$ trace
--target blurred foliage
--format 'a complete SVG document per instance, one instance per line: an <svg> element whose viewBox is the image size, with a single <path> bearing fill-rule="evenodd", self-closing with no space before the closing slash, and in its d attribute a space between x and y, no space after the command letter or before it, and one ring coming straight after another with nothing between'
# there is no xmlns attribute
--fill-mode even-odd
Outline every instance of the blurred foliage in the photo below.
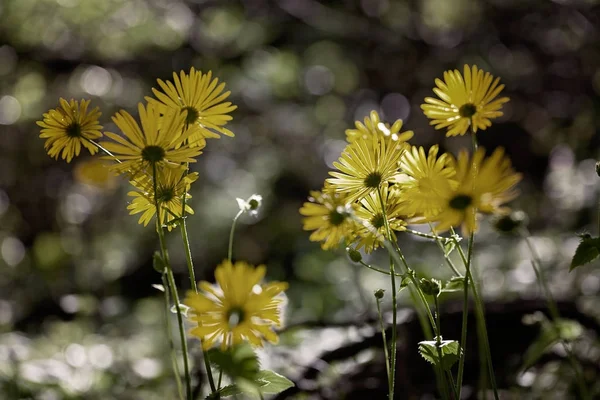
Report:
<svg viewBox="0 0 600 400"><path fill-rule="evenodd" d="M85 171L95 168L85 156L70 164L54 161L45 155L35 122L62 97L87 98L102 109L105 130L117 130L109 117L123 107L131 112L157 82L184 68L210 69L227 84L237 109L230 127L237 137L211 141L194 169L202 176L192 191L195 214L188 224L198 279L210 279L213 269L226 255L228 229L237 209L235 198L261 193L265 203L257 218L243 217L237 233L233 257L267 265L270 277L290 281L288 322L296 328L283 335L281 347L265 350L261 364L299 380L301 369L317 361L319 354L369 336L361 327L374 313L373 290L386 286L386 278L347 262L344 253L323 253L302 230L298 209L311 189L318 189L344 145L344 130L375 108L387 122L400 118L416 133L413 143L426 146L437 143L450 152L468 144L468 138L448 139L432 129L418 107L444 70L473 63L501 78L511 99L498 123L480 135L480 143L489 148L504 146L525 178L515 207L528 212L535 245L555 296L597 321L600 271L594 263L568 273L569 262L579 242L574 232L596 231L598 186L594 165L600 154L597 113L600 107L600 12L597 0L364 0L360 1L268 0L225 1L207 0L5 0L0 3L0 330L0 383L8 398L160 399L175 391L164 331L162 297L151 285L161 281L151 264L156 242L153 231L142 227L126 211L126 184L108 177L102 181L91 181ZM484 224L477 240L476 262L486 299L499 302L535 299L540 294L524 240L499 235ZM568 396L570 377L552 360L520 376L507 367L506 385L516 390ZM400 243L420 277L448 278L434 244L403 235ZM368 349L322 369L316 384L323 398L335 398L341 377L377 359ZM184 256L176 233L168 237L181 288L187 288ZM594 329L588 325L589 351L598 353ZM385 265L385 257L365 257L367 263ZM516 326L493 326L499 336ZM456 295L443 295L450 309Z"/></svg>

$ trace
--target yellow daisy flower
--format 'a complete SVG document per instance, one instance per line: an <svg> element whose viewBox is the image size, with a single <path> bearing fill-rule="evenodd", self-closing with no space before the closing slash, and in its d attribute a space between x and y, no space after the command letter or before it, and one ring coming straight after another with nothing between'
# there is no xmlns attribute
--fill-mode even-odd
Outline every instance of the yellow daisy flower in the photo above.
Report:
<svg viewBox="0 0 600 400"><path fill-rule="evenodd" d="M378 113L373 110L368 117L365 117L364 124L359 121L355 121L355 129L348 129L345 131L348 142L352 142L360 138L366 139L373 135L376 135L380 137L390 137L394 140L401 142L409 141L414 135L413 131L400 132L403 124L403 121L399 119L391 126L387 123L381 122Z"/></svg>
<svg viewBox="0 0 600 400"><path fill-rule="evenodd" d="M374 191L382 185L391 181L398 172L398 165L400 158L408 145L403 142L395 141L390 138L380 139L373 134L370 138L360 138L347 145L337 162L332 163L340 171L332 171L328 173L334 178L328 178L327 182L338 192L347 193L350 202L360 199Z"/></svg>
<svg viewBox="0 0 600 400"><path fill-rule="evenodd" d="M182 200L185 192L186 200L192 197L188 192L192 183L198 179L198 173L193 173L185 174L186 170L183 166L178 168L164 168L157 170L156 195L160 208L159 219L162 227L166 225L170 230L173 226L168 223L175 219L181 217L183 208ZM147 226L155 215L156 211L154 188L154 182L152 176L146 175L141 176L137 176L135 181L130 182L137 190L128 192L128 195L134 198L127 208L131 215L142 213L138 223ZM193 210L186 201L185 210L187 214L194 214Z"/></svg>
<svg viewBox="0 0 600 400"><path fill-rule="evenodd" d="M453 157L446 153L438 157L439 145L434 145L429 150L427 156L423 147L412 146L409 151L404 152L400 161L400 174L396 175L395 181L402 189L402 195L406 202L405 206L407 214L414 216L421 216L430 217L440 212L439 200L440 194L451 190L458 184L454 179L456 172Z"/></svg>
<svg viewBox="0 0 600 400"><path fill-rule="evenodd" d="M354 228L354 223L351 217L351 213L356 209L356 206L349 203L345 194L337 193L330 189L326 188L321 191L311 191L308 200L299 211L301 215L305 216L303 223L303 229L309 231L315 230L308 238L314 242L321 242L322 249L327 250L337 248L342 240L350 237Z"/></svg>
<svg viewBox="0 0 600 400"><path fill-rule="evenodd" d="M479 148L470 160L467 151L462 151L458 158L455 178L458 183L454 188L450 185L445 185L443 189L438 195L440 211L436 216L428 218L428 222L437 222L434 231L442 232L450 228L462 225L463 233L467 235L477 230L476 211L487 213L504 213L509 210L500 206L505 203L515 198L519 193L513 188L522 178L521 174L514 172L509 159L505 157L503 149L499 148L488 158L484 160L485 152L484 148Z"/></svg>
<svg viewBox="0 0 600 400"><path fill-rule="evenodd" d="M360 206L356 212L356 216L360 218L364 221L364 225L360 226L356 229L356 234L358 238L356 248L357 250L364 247L366 253L370 253L379 247L383 245L383 238L387 236L387 232L385 226L385 221L378 192L373 192L360 200ZM394 235L394 231L402 231L406 229L406 212L405 205L398 191L383 185L381 189L382 198L385 206L385 212L392 235ZM390 239L395 241L395 235Z"/></svg>
<svg viewBox="0 0 600 400"><path fill-rule="evenodd" d="M171 112L161 116L158 110L149 103L146 108L140 103L138 107L141 124L141 128L132 116L127 111L121 110L112 119L126 137L124 138L114 133L108 132L104 134L115 142L101 142L104 148L113 153L113 156L105 156L104 158L120 161L111 167L117 173L128 173L132 176L143 174L149 175L153 173L153 166L160 168L167 166L171 167L178 166L183 163L196 162L194 158L200 154L203 146L193 147L184 144L193 132L189 129L184 128L185 114Z"/></svg>
<svg viewBox="0 0 600 400"><path fill-rule="evenodd" d="M478 129L484 130L492 125L490 119L504 115L500 110L503 104L509 101L508 97L496 98L505 86L499 83L500 78L493 79L492 75L479 69L475 66L464 65L464 78L458 70L444 72L444 81L439 79L435 80L437 87L433 89L439 99L429 97L425 98L425 103L421 107L428 118L432 119L431 124L437 129L448 128L447 136L465 135L472 121L473 131L477 133Z"/></svg>
<svg viewBox="0 0 600 400"><path fill-rule="evenodd" d="M205 281L199 283L200 293L189 291L184 302L189 307L190 319L198 325L189 332L203 341L203 349L209 349L219 341L223 350L227 348L247 341L256 346L262 347L264 340L277 344L278 338L273 328L281 328L283 320L282 314L285 301L283 293L288 287L288 283L276 281L264 284L259 283L265 277L266 267L262 265L255 268L243 261L237 261L234 266L231 261L225 260L215 270L216 285L212 285Z"/></svg>
<svg viewBox="0 0 600 400"><path fill-rule="evenodd" d="M146 97L147 102L157 105L162 110L168 109L185 111L186 118L185 122L191 127L195 128L194 133L189 138L189 143L193 145L202 144L205 138L219 138L218 133L232 137L234 136L233 132L225 128L226 123L233 118L227 114L238 108L230 102L223 102L230 95L230 91L224 92L225 83L218 84L218 78L212 79L212 70L205 74L195 70L192 66L189 75L180 70L180 76L173 72L174 85L171 81L165 82L159 79L157 81L163 92L152 87L152 90L157 99Z"/></svg>
<svg viewBox="0 0 600 400"><path fill-rule="evenodd" d="M83 145L92 155L98 151L98 147L88 141L100 138L102 136L101 132L102 127L98 120L101 114L98 107L95 108L88 112L89 100L76 101L71 99L68 103L65 99L60 98L60 107L51 110L43 114L43 120L35 123L42 128L39 138L46 139L44 146L48 154L53 158L58 159L59 155L69 163L74 157L79 155Z"/></svg>

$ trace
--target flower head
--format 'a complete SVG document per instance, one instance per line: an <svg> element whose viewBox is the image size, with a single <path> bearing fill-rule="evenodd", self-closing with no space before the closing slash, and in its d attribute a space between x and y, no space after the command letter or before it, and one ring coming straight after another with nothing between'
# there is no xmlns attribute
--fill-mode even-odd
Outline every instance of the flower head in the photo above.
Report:
<svg viewBox="0 0 600 400"><path fill-rule="evenodd" d="M391 126L387 123L381 122L378 113L373 110L368 117L365 117L364 124L359 121L355 121L355 129L348 129L345 131L348 142L353 142L360 138L366 139L374 135L381 137L379 138L390 137L395 141L404 142L410 140L414 135L413 131L400 132L403 124L403 121L399 119Z"/></svg>
<svg viewBox="0 0 600 400"><path fill-rule="evenodd" d="M115 172L122 173L128 173L132 176L140 174L152 175L154 167L177 167L183 163L196 162L194 158L200 154L202 147L189 147L185 142L193 132L189 129L185 129L184 124L185 114L170 112L161 116L158 110L149 103L146 108L140 103L138 107L141 123L141 127L129 113L123 110L116 114L112 119L126 137L124 138L114 133L107 132L104 134L115 142L105 142L101 144L115 156L104 156L104 158L121 161L112 167Z"/></svg>
<svg viewBox="0 0 600 400"><path fill-rule="evenodd" d="M321 242L321 247L325 250L333 249L337 247L343 239L349 239L352 235L354 224L350 214L356 209L356 205L351 205L347 200L347 196L343 194L335 192L329 188L326 188L321 191L310 191L311 195L300 210L300 214L306 217L303 221L303 229L313 231L309 239L314 242Z"/></svg>
<svg viewBox="0 0 600 400"><path fill-rule="evenodd" d="M81 102L73 100L67 101L61 97L60 102L60 107L51 110L43 114L43 120L35 122L42 128L39 138L46 139L44 146L48 154L53 158L58 159L59 155L68 162L80 154L82 145L92 154L95 154L99 148L88 140L99 139L102 135L100 131L102 128L98 120L101 114L97 107L88 112L89 100L81 100Z"/></svg>
<svg viewBox="0 0 600 400"><path fill-rule="evenodd" d="M382 207L378 192L372 192L360 200L360 206L356 212L356 216L364 221L362 226L360 226L356 229L357 243L356 249L364 248L366 253L370 253L379 247L383 245L383 238L387 236L385 221L387 219L392 235L394 231L402 231L406 229L406 223L405 219L406 215L405 205L398 191L388 187L388 185L383 185L381 189L381 199L385 207ZM384 216L384 208L385 210L385 219Z"/></svg>
<svg viewBox="0 0 600 400"><path fill-rule="evenodd" d="M279 340L273 328L280 328L282 324L282 311L285 301L283 293L289 286L286 282L273 282L261 284L266 272L265 266L254 267L241 260L232 265L231 261L225 260L215 270L216 286L202 280L199 285L201 292L197 293L189 291L184 302L189 307L190 319L198 324L190 333L203 341L203 348L208 349L220 341L222 350L247 341L256 346L262 346L264 340L275 343Z"/></svg>
<svg viewBox="0 0 600 400"><path fill-rule="evenodd" d="M454 179L455 173L454 158L447 153L438 157L439 146L433 145L426 156L423 147L412 146L409 151L404 152L400 161L400 174L396 175L395 180L402 189L402 195L406 202L405 207L407 214L417 216L434 216L440 211L439 200L440 193L446 192L456 186Z"/></svg>
<svg viewBox="0 0 600 400"><path fill-rule="evenodd" d="M262 204L262 196L257 194L253 194L246 200L240 198L236 198L241 213L248 212L251 216L256 216Z"/></svg>
<svg viewBox="0 0 600 400"><path fill-rule="evenodd" d="M391 181L398 171L398 163L402 154L407 147L406 143L387 138L380 138L373 135L368 138L359 138L346 146L338 161L332 164L340 171L332 171L328 173L334 178L328 178L327 181L335 191L348 194L348 201L352 202L362 198L370 193L375 191L381 186Z"/></svg>
<svg viewBox="0 0 600 400"><path fill-rule="evenodd" d="M234 133L224 127L232 118L229 113L238 107L229 102L224 101L230 95L230 91L224 92L225 83L219 83L217 78L212 79L212 70L205 74L195 70L192 66L189 75L180 70L180 75L173 73L173 82L157 80L162 92L154 88L152 90L157 99L146 97L147 101L158 106L162 112L169 109L185 114L185 123L194 128L194 132L188 139L191 146L204 143L204 138L219 138L218 133L233 137Z"/></svg>
<svg viewBox="0 0 600 400"><path fill-rule="evenodd" d="M437 129L448 128L447 136L465 135L472 121L473 132L479 129L484 130L492 125L490 119L504 115L500 110L503 104L509 101L508 97L496 98L505 86L499 83L499 78L494 79L490 73L486 73L474 66L464 65L464 76L457 70L444 72L444 81L436 79L436 86L433 90L440 99L427 97L421 106L426 116L432 119L431 124Z"/></svg>
<svg viewBox="0 0 600 400"><path fill-rule="evenodd" d="M147 226L156 213L156 208L155 197L158 201L160 211L159 218L161 226L166 225L169 229L173 228L170 222L178 218L182 217L183 207L183 196L186 195L186 200L192 197L188 192L192 183L198 179L198 173L192 173L186 174L186 169L182 167L177 168L165 168L157 170L156 179L156 197L154 189L154 180L152 176L148 175L138 175L135 181L129 182L137 189L128 193L133 199L127 208L131 215L142 213L138 223ZM185 209L186 214L194 214L193 210L186 202Z"/></svg>
<svg viewBox="0 0 600 400"><path fill-rule="evenodd" d="M470 160L466 151L462 151L459 155L456 166L456 185L445 185L444 189L437 194L436 198L439 203L439 213L426 219L430 222L437 222L434 231L442 232L452 227L462 226L465 235L475 232L477 228L476 211L490 214L503 213L509 211L501 205L515 198L519 193L513 188L522 178L521 174L517 173L512 169L510 159L504 156L504 151L500 148L496 149L490 157L484 160L485 150L480 147Z"/></svg>

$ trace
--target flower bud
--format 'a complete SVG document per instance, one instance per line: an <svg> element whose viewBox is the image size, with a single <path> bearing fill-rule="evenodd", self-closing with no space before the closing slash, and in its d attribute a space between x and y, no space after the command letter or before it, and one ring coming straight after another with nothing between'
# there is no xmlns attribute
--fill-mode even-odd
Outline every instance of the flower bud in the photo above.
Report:
<svg viewBox="0 0 600 400"><path fill-rule="evenodd" d="M346 250L349 257L352 261L357 263L362 261L362 256L360 252L353 248L349 247L347 247Z"/></svg>
<svg viewBox="0 0 600 400"><path fill-rule="evenodd" d="M440 292L441 290L441 286L439 281L435 279L427 279L423 278L419 281L419 285L422 291L427 295L433 296L437 296Z"/></svg>
<svg viewBox="0 0 600 400"><path fill-rule="evenodd" d="M385 290L383 289L377 289L374 293L375 298L378 299L378 300L383 298Z"/></svg>

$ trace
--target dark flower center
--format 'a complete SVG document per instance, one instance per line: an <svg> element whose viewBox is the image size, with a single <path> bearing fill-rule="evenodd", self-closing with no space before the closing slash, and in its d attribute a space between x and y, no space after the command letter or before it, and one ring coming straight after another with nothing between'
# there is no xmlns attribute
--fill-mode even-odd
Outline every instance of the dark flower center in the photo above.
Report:
<svg viewBox="0 0 600 400"><path fill-rule="evenodd" d="M182 111L186 111L187 113L186 120L186 124L190 125L194 123L198 120L199 114L199 112L193 107L188 107L190 106L182 108Z"/></svg>
<svg viewBox="0 0 600 400"><path fill-rule="evenodd" d="M171 201L175 196L175 192L173 188L164 188L166 187L160 188L161 187L157 188L157 195L156 197L159 203L165 203Z"/></svg>
<svg viewBox="0 0 600 400"><path fill-rule="evenodd" d="M151 145L144 148L141 153L143 160L151 163L155 163L163 160L165 156L165 150L159 146Z"/></svg>
<svg viewBox="0 0 600 400"><path fill-rule="evenodd" d="M467 195L458 195L456 196L450 200L449 205L452 208L456 210L463 210L465 209L472 204L472 197Z"/></svg>
<svg viewBox="0 0 600 400"><path fill-rule="evenodd" d="M382 177L380 173L376 172L372 172L364 179L364 183L367 188L378 188L382 180Z"/></svg>
<svg viewBox="0 0 600 400"><path fill-rule="evenodd" d="M337 226L341 225L344 221L346 217L345 215L337 211L338 210L334 210L329 213L329 221L331 225Z"/></svg>
<svg viewBox="0 0 600 400"><path fill-rule="evenodd" d="M67 126L65 130L67 136L73 138L81 137L81 125L75 122Z"/></svg>
<svg viewBox="0 0 600 400"><path fill-rule="evenodd" d="M245 314L244 310L240 307L233 307L227 311L227 319L229 327L232 328L237 326L243 322L245 318Z"/></svg>
<svg viewBox="0 0 600 400"><path fill-rule="evenodd" d="M377 229L378 229L384 226L385 222L384 218L382 214L378 214L374 216L373 216L370 221L371 225Z"/></svg>
<svg viewBox="0 0 600 400"><path fill-rule="evenodd" d="M461 117L467 118L471 118L477 111L476 105L469 103L466 104L462 105L459 110L459 113Z"/></svg>

